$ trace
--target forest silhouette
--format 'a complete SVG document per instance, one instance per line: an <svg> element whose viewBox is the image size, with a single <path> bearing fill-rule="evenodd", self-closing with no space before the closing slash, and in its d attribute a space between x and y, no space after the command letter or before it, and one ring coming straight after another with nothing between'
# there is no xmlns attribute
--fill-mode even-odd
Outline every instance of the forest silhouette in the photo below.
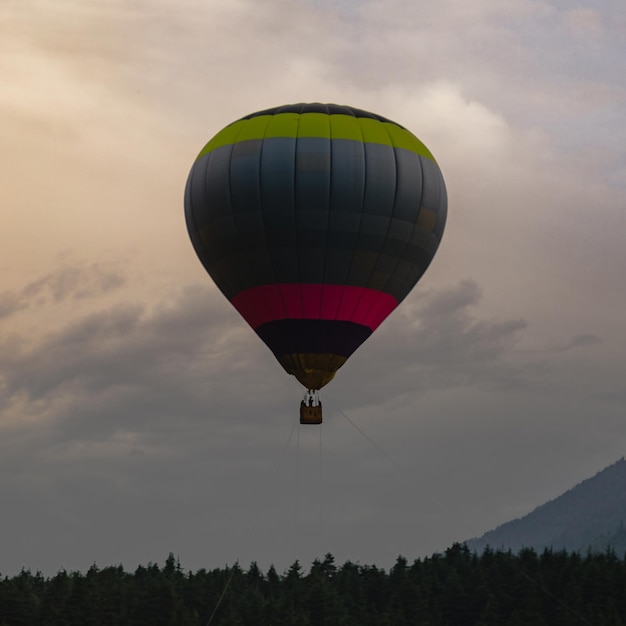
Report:
<svg viewBox="0 0 626 626"><path fill-rule="evenodd" d="M572 626L587 624L598 626L618 626L626 623L626 558L619 558L614 551L582 554L575 552L524 549L518 552L486 549L480 555L463 544L455 544L443 553L411 562L400 556L388 571L377 566L346 562L338 567L331 553L314 561L307 572L297 561L280 575L272 565L265 574L254 562L246 570L237 565L186 573L172 553L162 566L149 564L129 573L122 566L92 567L85 573L60 571L51 578L25 570L17 575L0 579L0 626L206 626L386 626Z"/></svg>

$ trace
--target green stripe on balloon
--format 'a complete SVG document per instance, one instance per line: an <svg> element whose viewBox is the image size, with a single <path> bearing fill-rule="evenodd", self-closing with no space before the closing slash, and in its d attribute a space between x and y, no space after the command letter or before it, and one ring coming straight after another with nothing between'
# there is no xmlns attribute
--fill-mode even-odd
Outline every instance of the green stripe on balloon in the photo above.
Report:
<svg viewBox="0 0 626 626"><path fill-rule="evenodd" d="M244 141L281 137L294 138L318 138L352 140L367 143L379 144L408 150L436 162L432 154L420 140L407 130L391 122L383 122L368 118L358 118L342 114L328 115L321 113L282 113L274 115L264 115L238 121L226 127L211 139L198 154L196 160L222 146L230 145Z"/></svg>

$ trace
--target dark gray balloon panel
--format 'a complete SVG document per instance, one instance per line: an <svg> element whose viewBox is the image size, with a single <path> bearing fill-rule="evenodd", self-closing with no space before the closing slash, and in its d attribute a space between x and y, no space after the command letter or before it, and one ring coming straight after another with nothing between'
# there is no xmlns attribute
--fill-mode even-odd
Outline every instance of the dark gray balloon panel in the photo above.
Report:
<svg viewBox="0 0 626 626"><path fill-rule="evenodd" d="M446 221L446 192L441 172L434 161L403 148L351 140L316 137L275 137L242 141L218 147L196 161L187 181L185 208L187 223L192 242L206 269L229 300L244 290L263 285L292 283L345 285L373 289L391 295L399 302L405 297L429 265L440 241Z"/></svg>

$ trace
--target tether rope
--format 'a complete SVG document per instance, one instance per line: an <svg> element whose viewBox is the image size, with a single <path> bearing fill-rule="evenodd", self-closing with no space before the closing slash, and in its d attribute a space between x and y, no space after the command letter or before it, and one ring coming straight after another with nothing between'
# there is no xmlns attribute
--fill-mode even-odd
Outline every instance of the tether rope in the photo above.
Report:
<svg viewBox="0 0 626 626"><path fill-rule="evenodd" d="M343 410L335 407L335 410L342 415L349 424L364 438L369 442L372 447L376 450L398 470L402 473L404 479L410 478L410 483L418 488L434 503L457 520L460 521L471 534L477 535L476 530L471 528L464 520L447 506L435 497L420 484L415 481L413 476L409 474L408 470L398 463L388 454L368 435L352 420L348 416ZM594 626L592 623L561 599L555 595L540 582L518 567L513 563L511 563L512 568L523 577L535 586L558 604L564 609L583 623L590 626Z"/></svg>
<svg viewBox="0 0 626 626"><path fill-rule="evenodd" d="M219 598L205 626L210 626L223 600L232 581L239 562L239 558L237 558ZM276 477L285 460L294 432L297 426L297 422L293 422L289 435L283 449L279 462L274 471L274 477ZM249 538L255 532L259 525L262 518L263 512L262 508L263 504L260 499L259 502L253 524L246 536Z"/></svg>

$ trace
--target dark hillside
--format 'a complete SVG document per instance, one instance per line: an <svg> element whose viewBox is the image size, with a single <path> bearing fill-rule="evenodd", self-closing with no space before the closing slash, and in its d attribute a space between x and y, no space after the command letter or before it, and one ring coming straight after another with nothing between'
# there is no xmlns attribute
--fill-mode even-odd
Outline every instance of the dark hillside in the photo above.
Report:
<svg viewBox="0 0 626 626"><path fill-rule="evenodd" d="M626 532L623 523L626 518L626 462L623 458L592 477L582 482L555 499L539 507L524 517L505 523L480 537L467 542L468 548L481 552L486 546L516 550L528 547L540 552L546 549L586 552L590 550L603 552L609 547L619 554L626 552Z"/></svg>

